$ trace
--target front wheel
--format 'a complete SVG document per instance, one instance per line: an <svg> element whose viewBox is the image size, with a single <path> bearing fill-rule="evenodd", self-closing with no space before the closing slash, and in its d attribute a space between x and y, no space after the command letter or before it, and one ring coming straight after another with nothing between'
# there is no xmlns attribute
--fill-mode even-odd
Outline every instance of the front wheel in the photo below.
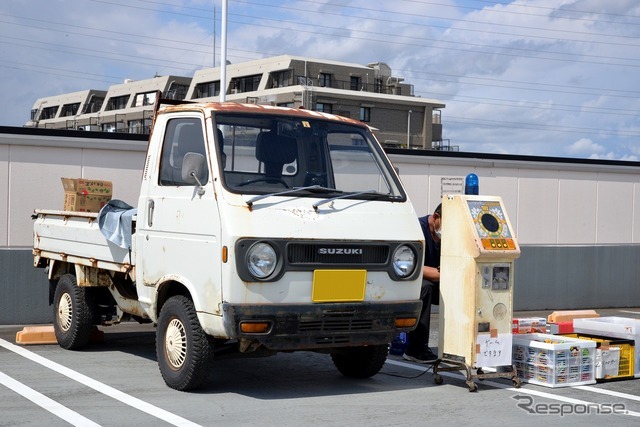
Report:
<svg viewBox="0 0 640 427"><path fill-rule="evenodd" d="M79 349L87 345L91 337L96 309L91 292L87 289L77 285L76 277L70 274L65 274L59 280L55 290L53 303L54 309L54 333L59 344L62 348L69 349Z"/></svg>
<svg viewBox="0 0 640 427"><path fill-rule="evenodd" d="M378 373L383 367L387 357L389 348L387 344L382 345L378 345L348 348L343 349L331 354L333 362L336 367L344 376L354 378L368 378Z"/></svg>
<svg viewBox="0 0 640 427"><path fill-rule="evenodd" d="M165 382L169 387L181 391L192 390L199 387L206 378L212 357L211 347L207 336L201 327L197 317L195 308L192 301L183 296L175 296L168 299L161 309L156 334L156 353L160 371Z"/></svg>

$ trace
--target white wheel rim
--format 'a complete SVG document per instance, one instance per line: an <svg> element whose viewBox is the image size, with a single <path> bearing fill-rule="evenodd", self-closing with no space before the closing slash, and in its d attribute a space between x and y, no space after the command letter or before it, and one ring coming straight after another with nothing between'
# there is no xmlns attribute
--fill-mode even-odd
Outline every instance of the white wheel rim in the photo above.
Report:
<svg viewBox="0 0 640 427"><path fill-rule="evenodd" d="M177 319L172 319L168 324L165 336L165 353L172 368L176 370L180 368L185 362L187 351L187 345L186 332L183 324Z"/></svg>
<svg viewBox="0 0 640 427"><path fill-rule="evenodd" d="M64 293L61 297L58 306L58 323L61 329L66 332L70 329L72 320L72 301L71 297L68 293Z"/></svg>

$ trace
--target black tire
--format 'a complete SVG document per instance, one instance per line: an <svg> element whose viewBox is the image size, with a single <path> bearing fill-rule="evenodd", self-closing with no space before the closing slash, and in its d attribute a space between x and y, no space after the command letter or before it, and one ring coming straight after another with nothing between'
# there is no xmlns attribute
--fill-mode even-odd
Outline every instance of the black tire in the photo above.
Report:
<svg viewBox="0 0 640 427"><path fill-rule="evenodd" d="M175 296L168 299L162 307L158 322L156 334L156 353L160 371L165 382L169 387L181 391L186 391L198 388L206 378L212 361L212 354L210 341L198 321L195 308L191 300L183 296Z"/></svg>
<svg viewBox="0 0 640 427"><path fill-rule="evenodd" d="M86 288L82 288L77 285L76 277L70 274L65 274L59 280L55 290L53 302L54 312L54 330L57 341L62 348L69 349L79 349L85 346L89 343L91 337L96 308L91 294Z"/></svg>
<svg viewBox="0 0 640 427"><path fill-rule="evenodd" d="M387 357L389 348L387 344L382 345L347 348L331 354L332 359L334 364L340 373L347 377L356 378L368 378L378 373L383 367Z"/></svg>

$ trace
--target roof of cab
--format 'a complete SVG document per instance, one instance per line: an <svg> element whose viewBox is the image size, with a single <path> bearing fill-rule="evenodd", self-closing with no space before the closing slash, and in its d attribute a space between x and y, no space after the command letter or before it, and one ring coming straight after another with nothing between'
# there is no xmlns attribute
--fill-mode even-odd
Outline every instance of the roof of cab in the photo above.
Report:
<svg viewBox="0 0 640 427"><path fill-rule="evenodd" d="M282 115L304 119L320 119L343 122L367 128L367 124L360 121L345 117L327 113L309 110L300 108L300 109L267 105L251 104L247 104L232 102L208 102L206 103L187 103L162 107L159 108L159 113L190 111L196 110L201 111L209 110L215 113L219 112L232 113L252 113L263 114Z"/></svg>

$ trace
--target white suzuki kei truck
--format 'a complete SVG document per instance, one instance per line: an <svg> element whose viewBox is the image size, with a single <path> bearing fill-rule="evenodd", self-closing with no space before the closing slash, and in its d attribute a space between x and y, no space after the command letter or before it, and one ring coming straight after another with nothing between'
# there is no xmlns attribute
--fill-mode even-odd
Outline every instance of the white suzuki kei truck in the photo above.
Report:
<svg viewBox="0 0 640 427"><path fill-rule="evenodd" d="M178 390L197 389L214 369L216 358L269 355L282 351L314 351L329 354L338 370L347 377L364 378L377 374L386 361L389 343L397 333L415 328L422 303L419 298L424 239L412 205L390 161L366 124L334 115L300 109L230 103L168 105L158 109L150 137L136 210L93 213L36 209L34 216L34 265L47 268L56 339L62 347L75 350L88 344L94 327L132 319L156 324L156 350L160 371L167 385ZM108 233L102 227L111 223Z"/></svg>

